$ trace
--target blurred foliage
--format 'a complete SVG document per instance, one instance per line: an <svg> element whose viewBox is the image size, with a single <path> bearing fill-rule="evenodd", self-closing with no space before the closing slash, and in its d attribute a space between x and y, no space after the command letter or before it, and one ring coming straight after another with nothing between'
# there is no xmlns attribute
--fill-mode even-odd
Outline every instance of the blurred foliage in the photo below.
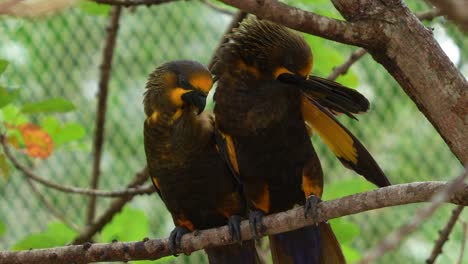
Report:
<svg viewBox="0 0 468 264"><path fill-rule="evenodd" d="M65 245L68 243L78 234L64 224L59 222L54 222L50 223L44 231L34 234L28 236L22 239L12 246L12 250L24 250L55 247Z"/></svg>
<svg viewBox="0 0 468 264"><path fill-rule="evenodd" d="M64 184L84 187L88 185L91 160L90 154L94 125L97 86L100 62L109 7L82 0L78 6L59 14L34 20L0 17L0 56L8 60L0 60L0 86L0 132L6 131L10 146L25 150L26 144L19 126L33 123L50 136L54 145L53 154L43 161L22 157L39 174ZM123 9L109 87L108 112L106 123L106 141L102 162L100 187L104 189L121 189L145 163L141 128L144 118L141 103L144 84L149 73L159 64L174 59L193 59L207 64L230 19L198 1L180 2L154 6ZM339 77L338 81L365 94L371 102L371 113L359 116L359 122L340 117L341 121L358 137L374 156L393 183L429 180L447 180L462 170L461 166L438 134L389 74L367 54L345 75ZM0 152L0 173L5 180L0 182L0 196L11 203L0 203L0 244L3 249L24 249L63 245L72 240L76 233L55 219L40 201L33 196L23 177L11 169L5 157ZM350 263L358 259L393 230L408 220L421 205L416 204L373 211L331 220L331 224ZM166 237L174 227L171 218L158 196L137 196L96 238L99 242L141 240L145 237ZM323 199L328 200L376 188L361 177L344 168L317 137L313 137L313 143L321 159L326 183ZM429 254L439 229L445 224L452 206L444 206L397 250L384 256L378 263L422 263ZM330 74L334 67L344 62L356 48L304 34L314 53L314 74L324 77ZM461 68L467 66L468 39L454 26L442 17L424 24L432 29L440 42L453 42L460 55L456 65ZM39 186L40 190L48 193L57 210L64 213L75 225L84 226L86 197L69 195L48 190ZM287 0L286 3L333 18L342 19L329 0ZM438 263L453 263L458 256L462 234L460 225L457 225ZM136 261L132 263L207 263L203 252L196 252L190 256L168 257L155 261ZM423 1L409 0L407 4L415 13L429 9ZM98 214L108 206L110 200L98 199ZM236 10L223 4L215 3L225 9ZM466 211L461 217L466 219Z"/></svg>

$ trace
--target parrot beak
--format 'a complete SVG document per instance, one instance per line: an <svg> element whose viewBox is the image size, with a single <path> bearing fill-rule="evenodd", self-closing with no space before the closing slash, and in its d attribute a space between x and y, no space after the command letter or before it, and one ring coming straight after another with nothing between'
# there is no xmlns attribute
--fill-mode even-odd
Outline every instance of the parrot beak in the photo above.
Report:
<svg viewBox="0 0 468 264"><path fill-rule="evenodd" d="M188 104L195 106L198 108L198 114L199 114L204 110L206 103L206 95L201 92L196 90L192 90L192 91L186 93L181 96L182 100Z"/></svg>

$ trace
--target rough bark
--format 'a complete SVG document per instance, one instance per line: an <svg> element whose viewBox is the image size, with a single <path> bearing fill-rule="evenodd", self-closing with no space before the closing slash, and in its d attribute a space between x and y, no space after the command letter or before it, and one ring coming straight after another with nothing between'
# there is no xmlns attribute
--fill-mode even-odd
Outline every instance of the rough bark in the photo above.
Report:
<svg viewBox="0 0 468 264"><path fill-rule="evenodd" d="M155 259L170 255L167 239L144 239L143 241L126 243L120 242L105 244L95 244L87 243L79 245L54 248L11 252L0 252L0 263L16 264L21 263L84 263L100 261L123 261L147 259ZM320 203L318 214L318 221L322 221L343 216L385 207L428 201L435 195L446 190L449 184L444 182L418 182L409 184L395 185ZM227 226L218 228L200 231L185 235L182 239L182 251L188 253L204 248L230 244L230 238ZM265 234L276 234L313 224L312 218L304 218L304 210L302 206L294 209L265 217L263 222L266 228ZM449 202L462 205L468 205L468 185L464 184L456 191L450 193ZM241 231L243 239L251 239L252 235L247 221L242 221Z"/></svg>
<svg viewBox="0 0 468 264"><path fill-rule="evenodd" d="M331 0L348 22L331 19L280 3L274 0L220 0L225 3L261 17L297 30L312 34L336 41L366 48L376 61L383 65L391 75L395 78L405 91L440 134L452 151L463 164L468 164L468 145L467 140L468 114L468 83L442 50L430 31L420 21L400 0Z"/></svg>

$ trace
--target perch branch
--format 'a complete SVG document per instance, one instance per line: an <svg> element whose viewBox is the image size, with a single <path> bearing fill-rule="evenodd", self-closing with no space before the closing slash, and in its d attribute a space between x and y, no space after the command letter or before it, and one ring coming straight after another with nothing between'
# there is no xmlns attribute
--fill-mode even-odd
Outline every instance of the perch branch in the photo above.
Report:
<svg viewBox="0 0 468 264"><path fill-rule="evenodd" d="M419 210L410 221L388 236L365 256L358 264L362 264L375 263L377 259L387 252L396 248L404 238L414 231L427 219L444 203L450 199L450 195L467 186L463 183L467 177L468 173L466 170L464 173L447 184L446 188L432 196L430 200L431 204Z"/></svg>
<svg viewBox="0 0 468 264"><path fill-rule="evenodd" d="M150 185L150 186L134 188L130 188L122 190L112 191L108 191L92 189L81 188L70 186L61 185L47 179L41 177L37 175L23 165L12 155L8 146L7 147L6 139L4 135L0 135L0 143L2 146L6 157L11 161L15 168L22 172L25 176L35 181L53 189L67 193L87 195L91 195L107 197L115 197L131 195L142 194L148 194L154 192L154 187Z"/></svg>
<svg viewBox="0 0 468 264"><path fill-rule="evenodd" d="M104 140L105 125L107 106L108 90L113 57L121 12L121 6L114 6L110 12L109 26L106 29L107 34L102 56L102 63L100 67L99 92L98 93L97 111L93 149L93 159L90 188L96 189L99 184L101 159ZM88 225L93 222L94 218L96 203L96 196L91 196L89 199L86 222Z"/></svg>
<svg viewBox="0 0 468 264"><path fill-rule="evenodd" d="M433 264L438 256L438 255L442 253L442 248L448 239L451 232L452 232L453 228L461 213L464 208L464 206L458 205L452 212L452 214L448 221L446 225L443 229L439 231L440 236L439 237L436 241L434 247L430 256L426 261L426 264Z"/></svg>
<svg viewBox="0 0 468 264"><path fill-rule="evenodd" d="M155 259L170 255L167 238L163 239L147 239L137 242L119 242L100 244L86 243L82 245L77 245L54 248L11 252L9 251L0 252L0 263L14 264L27 262L32 263L84 263L100 261L124 261L148 259ZM395 185L324 202L319 205L318 220L322 221L343 216L386 207L429 201L435 194L446 193L450 184L443 182L416 182L407 184ZM189 253L204 248L225 245L232 243L227 226L187 234L183 237L181 246L182 252ZM266 234L276 234L304 227L313 224L312 218L304 218L303 206L288 211L266 216L263 223L266 227ZM459 189L449 194L448 202L463 205L468 205L468 184L459 184ZM243 239L251 239L252 235L247 221L243 221L241 225L241 232Z"/></svg>

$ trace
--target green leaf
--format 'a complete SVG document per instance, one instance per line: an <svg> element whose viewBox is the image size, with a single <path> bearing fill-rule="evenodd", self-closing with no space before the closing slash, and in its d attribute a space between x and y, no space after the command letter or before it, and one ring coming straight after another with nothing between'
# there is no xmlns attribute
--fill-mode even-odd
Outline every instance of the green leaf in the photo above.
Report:
<svg viewBox="0 0 468 264"><path fill-rule="evenodd" d="M79 4L79 8L86 13L90 14L91 15L107 15L109 12L111 8L111 6L102 4L100 4L90 1L83 1Z"/></svg>
<svg viewBox="0 0 468 264"><path fill-rule="evenodd" d="M0 59L0 75L5 71L9 63L9 62L3 59Z"/></svg>
<svg viewBox="0 0 468 264"><path fill-rule="evenodd" d="M123 241L133 241L142 240L143 238L148 236L149 230L149 221L147 217L143 211L137 209L133 209L129 207L125 207L122 212L115 216L111 223L107 225L102 231L101 242L110 242L114 240Z"/></svg>
<svg viewBox="0 0 468 264"><path fill-rule="evenodd" d="M374 185L364 179L360 176L356 176L356 178L346 179L341 180L328 185L324 190L323 200L330 200L357 193L366 191L377 188Z"/></svg>
<svg viewBox="0 0 468 264"><path fill-rule="evenodd" d="M347 245L341 245L341 248L345 257L347 263L352 263L357 261L362 258L361 257L360 252L352 248Z"/></svg>
<svg viewBox="0 0 468 264"><path fill-rule="evenodd" d="M342 244L351 244L351 243L355 237L356 238L360 233L360 229L358 225L343 218L336 218L338 219L334 219L330 220L330 223L341 245Z"/></svg>
<svg viewBox="0 0 468 264"><path fill-rule="evenodd" d="M0 153L0 176L6 181L8 180L9 176L9 168L5 155L2 153Z"/></svg>
<svg viewBox="0 0 468 264"><path fill-rule="evenodd" d="M10 104L0 109L2 113L2 121L11 125L17 126L25 123L28 121L25 115L20 113L20 112L19 108L11 104Z"/></svg>
<svg viewBox="0 0 468 264"><path fill-rule="evenodd" d="M33 103L24 104L21 110L21 112L30 114L37 113L45 113L64 112L68 112L76 109L76 107L70 102L69 101L62 98L54 98L52 99L48 99L41 101Z"/></svg>
<svg viewBox="0 0 468 264"><path fill-rule="evenodd" d="M86 135L86 132L83 126L77 123L66 123L61 129L59 134L55 136L54 141L54 142L57 146L62 144L81 139L82 138Z"/></svg>
<svg viewBox="0 0 468 264"><path fill-rule="evenodd" d="M4 223L0 221L0 237L3 236L6 232L6 227Z"/></svg>
<svg viewBox="0 0 468 264"><path fill-rule="evenodd" d="M2 108L7 105L9 104L16 99L18 95L20 90L19 89L15 89L11 91L9 91L3 87L0 86L0 108Z"/></svg>
<svg viewBox="0 0 468 264"><path fill-rule="evenodd" d="M83 126L77 123L67 123L62 126L59 120L53 117L49 117L44 118L41 122L41 126L52 138L55 146L57 147L64 144L69 142L78 140L82 138L87 134Z"/></svg>
<svg viewBox="0 0 468 264"><path fill-rule="evenodd" d="M46 230L42 232L30 235L17 242L12 248L14 250L26 250L31 248L35 249L52 247L63 246L70 242L78 234L64 224L59 222L55 222L49 224Z"/></svg>

